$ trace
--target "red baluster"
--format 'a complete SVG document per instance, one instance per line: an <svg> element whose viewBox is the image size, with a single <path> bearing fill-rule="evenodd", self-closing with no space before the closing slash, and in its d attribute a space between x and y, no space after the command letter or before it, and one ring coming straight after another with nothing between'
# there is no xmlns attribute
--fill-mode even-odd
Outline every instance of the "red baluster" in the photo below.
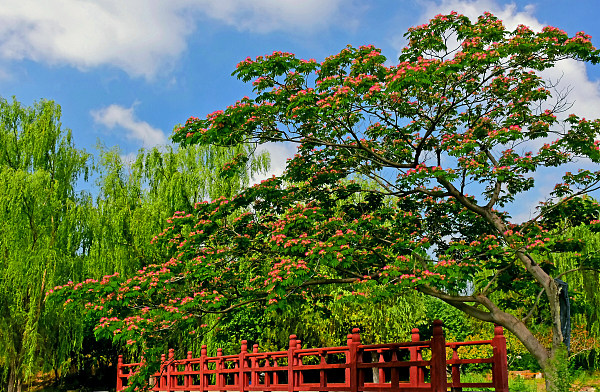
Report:
<svg viewBox="0 0 600 392"><path fill-rule="evenodd" d="M277 385L280 383L278 371L274 371L273 374L273 385ZM273 360L273 367L277 367L279 366L277 357L274 357Z"/></svg>
<svg viewBox="0 0 600 392"><path fill-rule="evenodd" d="M502 326L496 324L494 330L494 338L492 339L493 355L494 360L493 365L493 379L495 390L497 392L508 392L508 371L507 358L506 339L504 336Z"/></svg>
<svg viewBox="0 0 600 392"><path fill-rule="evenodd" d="M294 368L295 357L294 352L296 348L296 340L297 336L292 334L289 338L289 346L287 354L288 360L288 392L294 392L295 387L296 385L295 381Z"/></svg>
<svg viewBox="0 0 600 392"><path fill-rule="evenodd" d="M157 382L157 387L165 388L167 384L167 380L166 371L167 371L166 366L166 356L165 354L161 354L161 363L160 372L157 377L157 380L159 380L158 384ZM158 390L163 390L161 389L155 389Z"/></svg>
<svg viewBox="0 0 600 392"><path fill-rule="evenodd" d="M167 374L167 382L166 387L168 392L172 391L176 386L176 381L172 375L172 373L174 369L174 349L169 349L168 353Z"/></svg>
<svg viewBox="0 0 600 392"><path fill-rule="evenodd" d="M357 327L352 330L350 345L349 343L350 369L350 392L358 392L359 386L364 384L364 380L359 380L359 376L360 377L357 365L359 361L359 357L358 348L360 344L360 331Z"/></svg>
<svg viewBox="0 0 600 392"><path fill-rule="evenodd" d="M326 359L326 351L324 350L319 350L320 362L321 369L320 370L319 375L319 379L320 387L324 387L323 388L327 386L327 381L325 368L327 364Z"/></svg>
<svg viewBox="0 0 600 392"><path fill-rule="evenodd" d="M259 373L258 362L255 355L251 359L251 366L252 370L251 375L251 385L255 387L259 385ZM254 344L252 352L255 354L258 353L258 344Z"/></svg>
<svg viewBox="0 0 600 392"><path fill-rule="evenodd" d="M209 385L209 383L206 374L205 376L205 371L208 370L208 366L206 358L207 356L207 346L202 344L201 348L200 365L199 363L200 371L199 379L200 383L199 388L200 392L204 392L205 390L205 386Z"/></svg>
<svg viewBox="0 0 600 392"><path fill-rule="evenodd" d="M224 382L224 374L222 373L222 369L224 368L223 364L223 360L222 356L223 356L222 348L218 348L217 351L217 360L215 366L216 372L216 388L217 388L221 391L222 391L225 383Z"/></svg>
<svg viewBox="0 0 600 392"><path fill-rule="evenodd" d="M431 375L431 382L432 392L447 392L446 362L445 341L443 334L443 323L440 319L433 322L433 336L431 342L431 355L432 355L430 363Z"/></svg>
<svg viewBox="0 0 600 392"><path fill-rule="evenodd" d="M246 366L246 358L248 346L247 344L247 340L241 340L241 347L238 362L239 360L239 373L238 380L239 384L240 392L245 392L248 388L248 378L245 372Z"/></svg>
<svg viewBox="0 0 600 392"><path fill-rule="evenodd" d="M409 372L409 378L411 387L416 387L420 386L420 379L419 374L422 369L419 365L411 365ZM410 361L418 361L418 352L419 350L417 346L411 346L409 350L410 354ZM420 334L418 328L413 328L411 331L411 342L420 342Z"/></svg>
<svg viewBox="0 0 600 392"><path fill-rule="evenodd" d="M298 371L295 375L296 379L295 380L295 385L299 386L303 384L304 382L304 375L302 371ZM295 358L295 365L303 365L303 362L302 357L297 355ZM296 350L300 350L302 349L301 344L301 340L297 338L296 343Z"/></svg>
<svg viewBox="0 0 600 392"><path fill-rule="evenodd" d="M123 381L122 377L123 375L122 371L123 361L123 356L119 354L118 358L117 367L117 384L116 391L119 392L123 390Z"/></svg>
<svg viewBox="0 0 600 392"><path fill-rule="evenodd" d="M378 368L378 382L381 383L385 383L386 381L385 376L385 372L383 367ZM378 358L378 363L384 363L385 361L383 351L384 350L381 349L377 350Z"/></svg>
<svg viewBox="0 0 600 392"><path fill-rule="evenodd" d="M185 367L184 384L185 387L188 388L193 384L192 375L190 374L192 371L192 366L191 362L193 357L192 355L192 351L188 351L186 360Z"/></svg>
<svg viewBox="0 0 600 392"><path fill-rule="evenodd" d="M462 388L458 386L460 383L460 368L459 364L456 363L452 365L452 371L451 369L452 377L452 385L453 389L451 389L455 392L462 392ZM458 347L456 346L452 346L453 351L452 358L455 362L459 359L458 352Z"/></svg>
<svg viewBox="0 0 600 392"><path fill-rule="evenodd" d="M349 366L345 369L345 382L344 384L345 388L350 388L352 375L351 374L351 364L352 359L350 353L350 347L352 343L352 334L348 334L347 337L347 347L346 358L346 362Z"/></svg>

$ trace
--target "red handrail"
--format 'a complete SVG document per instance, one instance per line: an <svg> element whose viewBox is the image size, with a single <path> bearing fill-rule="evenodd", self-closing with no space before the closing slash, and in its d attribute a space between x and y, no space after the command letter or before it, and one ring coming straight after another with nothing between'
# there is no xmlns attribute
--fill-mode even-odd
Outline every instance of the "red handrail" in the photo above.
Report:
<svg viewBox="0 0 600 392"><path fill-rule="evenodd" d="M173 349L169 350L168 357L162 354L160 371L153 375L154 384L149 386L151 390L159 392L192 391L288 392L311 391L378 392L415 392L419 391L444 392L450 387L455 391L460 391L464 387L483 387L492 388L497 392L508 392L508 376L506 354L506 342L501 326L495 326L493 339L473 342L445 342L441 321L436 320L433 325L432 340L421 341L418 329L412 329L411 342L369 345L361 344L359 330L355 329L348 335L346 346L302 349L300 340L295 335L291 335L288 350L275 352L258 352L258 344L249 352L247 341L242 341L240 353L236 355L224 355L219 348L215 357L208 357L206 347L202 345L200 358L193 358L190 351L185 359L175 359ZM461 383L459 365L473 363L492 363L492 381L487 383ZM129 379L144 362L124 364L120 355L117 364L117 392L127 389ZM489 358L459 359L458 348L470 345L490 345L493 353ZM449 365L451 369L451 380L449 383L446 370ZM452 358L447 360L446 349L452 350ZM427 352L428 360L423 359L423 351ZM333 363L328 360L334 357L339 359ZM426 383L427 372L430 378Z"/></svg>

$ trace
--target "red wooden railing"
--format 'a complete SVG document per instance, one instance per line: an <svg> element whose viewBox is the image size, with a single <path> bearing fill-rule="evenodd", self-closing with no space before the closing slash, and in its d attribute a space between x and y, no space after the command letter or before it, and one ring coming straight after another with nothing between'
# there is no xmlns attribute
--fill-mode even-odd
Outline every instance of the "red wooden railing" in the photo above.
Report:
<svg viewBox="0 0 600 392"><path fill-rule="evenodd" d="M506 345L502 327L496 325L493 339L481 341L446 343L443 335L442 322L438 320L433 323L432 339L421 341L418 329L412 329L412 342L369 345L361 345L359 330L355 329L348 335L347 346L306 349L301 349L301 341L294 335L290 336L289 349L285 351L260 353L256 344L250 353L246 340L242 341L240 354L224 356L219 348L215 357L208 357L206 346L202 346L200 358L193 358L189 351L186 359L174 359L174 350L170 350L167 358L163 353L161 369L150 380L150 390L161 392L190 391L237 391L241 392L268 391L288 392L305 391L386 392L446 392L450 387L453 392L462 392L462 388L489 388L499 392L508 392L508 379ZM460 379L460 364L490 363L492 368L492 381L483 383L462 383ZM117 367L117 392L126 389L129 379L142 364L138 363L123 364L123 357L119 356ZM489 358L463 359L459 357L460 346L486 345L491 346L493 355ZM451 369L449 382L446 369Z"/></svg>

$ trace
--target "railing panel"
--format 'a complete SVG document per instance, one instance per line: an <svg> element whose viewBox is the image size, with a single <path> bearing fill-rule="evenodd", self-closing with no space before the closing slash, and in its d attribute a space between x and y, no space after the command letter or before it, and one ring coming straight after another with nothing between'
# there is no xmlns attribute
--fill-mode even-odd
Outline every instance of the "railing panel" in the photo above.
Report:
<svg viewBox="0 0 600 392"><path fill-rule="evenodd" d="M207 356L206 346L202 346L200 358L192 358L192 352L188 352L186 359L176 359L173 350L162 356L160 370L151 377L151 390L159 392L191 391L256 392L291 392L310 391L353 392L446 392L449 387L455 390L468 387L483 387L492 388L497 392L508 392L506 349L506 343L501 327L495 326L494 339L469 342L445 342L441 321L435 321L433 329L433 338L428 341L421 341L418 329L413 329L410 342L371 345L361 345L359 330L355 329L347 336L347 346L307 349L301 347L301 341L291 334L288 351L259 353L257 344L249 352L247 341L242 341L240 354L225 356L220 348L214 357ZM493 379L488 383L462 383L460 379L460 365L478 364L491 363ZM129 384L129 380L144 363L124 363L120 355L117 365L117 392L123 391ZM488 345L494 354L488 358L460 358L459 348L477 345ZM451 382L447 381L446 369L449 365L451 372ZM446 349L452 355L447 359Z"/></svg>

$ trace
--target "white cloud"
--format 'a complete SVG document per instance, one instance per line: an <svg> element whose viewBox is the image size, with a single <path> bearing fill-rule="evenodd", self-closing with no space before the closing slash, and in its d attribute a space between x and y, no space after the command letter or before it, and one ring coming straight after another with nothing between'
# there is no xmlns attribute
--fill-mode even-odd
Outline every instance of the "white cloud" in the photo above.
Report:
<svg viewBox="0 0 600 392"><path fill-rule="evenodd" d="M283 173L287 165L287 160L295 154L297 145L289 143L265 143L259 147L256 153L259 154L265 151L269 153L270 157L270 169L268 173L257 175L253 177L250 186L259 183L264 180L270 178L274 175L279 176Z"/></svg>
<svg viewBox="0 0 600 392"><path fill-rule="evenodd" d="M30 0L5 0L0 3L0 55L3 59L16 60L28 59L51 64L68 64L83 69L109 64L124 70L131 75L149 77L170 64L186 47L185 38L190 32L192 26L190 18L184 16L186 2L165 0L105 0L97 1L63 0L44 1Z"/></svg>
<svg viewBox="0 0 600 392"><path fill-rule="evenodd" d="M468 0L442 0L441 2L429 1L422 2L423 8L422 17L425 21L437 14L446 14L455 11L469 17L472 21L476 21L477 17L488 11L500 18L508 29L515 29L520 23L528 26L535 30L540 30L544 25L538 21L533 14L535 10L534 5L526 5L521 12L514 3L501 6L492 0L478 0L474 1Z"/></svg>
<svg viewBox="0 0 600 392"><path fill-rule="evenodd" d="M202 14L243 31L268 32L280 30L291 32L320 30L333 23L343 23L347 26L350 22L341 14L342 0L183 0L54 0L50 1L28 0L2 0L0 4L0 59L13 61L28 60L56 65L70 65L83 70L105 65L113 66L123 70L133 77L153 78L161 71L168 71L187 46L186 39L194 30L197 19Z"/></svg>
<svg viewBox="0 0 600 392"><path fill-rule="evenodd" d="M256 32L267 32L279 30L290 31L308 31L324 28L333 23L339 23L343 21L345 25L356 23L347 15L342 15L343 9L348 7L347 1L337 0L255 0L251 1L245 0L223 0L219 1L205 0L203 4L203 10L208 16L235 27L240 30L244 30Z"/></svg>
<svg viewBox="0 0 600 392"><path fill-rule="evenodd" d="M554 83L559 82L556 89L564 93L568 93L567 102L572 104L572 107L566 110L559 118L566 118L567 114L574 113L581 117L585 117L589 119L600 117L600 83L589 79L586 68L584 63L569 59L560 62L556 67L544 71L540 74L548 80Z"/></svg>
<svg viewBox="0 0 600 392"><path fill-rule="evenodd" d="M125 131L125 136L129 139L140 141L143 143L143 147L147 148L159 145L167 144L167 139L164 133L159 129L153 127L145 121L141 121L136 118L133 111L134 107L127 108L114 104L98 110L91 111L91 115L96 123L103 125L110 129L119 128Z"/></svg>
<svg viewBox="0 0 600 392"><path fill-rule="evenodd" d="M503 21L505 27L510 30L514 30L520 24L526 25L535 30L541 30L544 25L537 20L533 14L535 10L534 5L526 5L521 12L514 3L506 4L502 6L498 5L494 0L444 0L438 1L424 0L419 2L422 8L422 11L417 24L425 23L437 14L448 14L453 11L455 11L468 17L472 21L476 21L484 12L489 11ZM394 46L398 51L398 56L401 50L407 43L407 39L400 34L392 39Z"/></svg>
<svg viewBox="0 0 600 392"><path fill-rule="evenodd" d="M121 160L126 167L132 167L135 162L138 156L138 153L134 152L130 152L128 153L119 155Z"/></svg>

